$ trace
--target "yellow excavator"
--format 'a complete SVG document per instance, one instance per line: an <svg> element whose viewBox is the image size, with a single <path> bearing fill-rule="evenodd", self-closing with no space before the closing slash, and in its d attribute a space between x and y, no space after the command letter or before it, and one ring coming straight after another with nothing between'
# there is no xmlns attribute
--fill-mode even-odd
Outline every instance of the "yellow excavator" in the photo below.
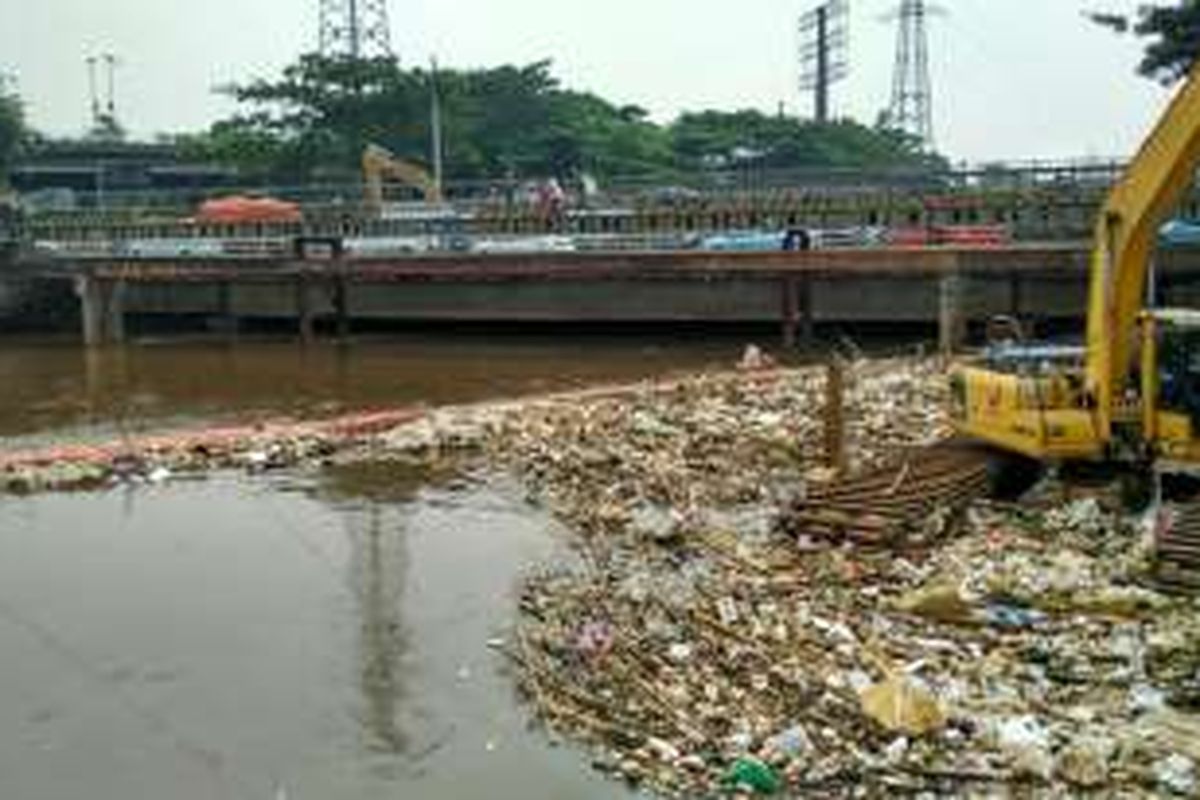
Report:
<svg viewBox="0 0 1200 800"><path fill-rule="evenodd" d="M385 148L375 144L368 144L364 149L361 160L364 177L365 201L368 208L375 214L381 213L383 206L383 179L387 177L420 191L426 203L434 204L442 202L442 191L436 180L423 168L418 165L398 158Z"/></svg>
<svg viewBox="0 0 1200 800"><path fill-rule="evenodd" d="M1200 310L1157 308L1148 296L1148 277L1160 226L1193 183L1200 154L1200 64L1193 69L1107 199L1094 228L1085 347L1066 347L1010 341L989 346L983 353L951 369L951 413L957 430L1028 466L1080 461L1135 467L1125 475L1200 474Z"/></svg>

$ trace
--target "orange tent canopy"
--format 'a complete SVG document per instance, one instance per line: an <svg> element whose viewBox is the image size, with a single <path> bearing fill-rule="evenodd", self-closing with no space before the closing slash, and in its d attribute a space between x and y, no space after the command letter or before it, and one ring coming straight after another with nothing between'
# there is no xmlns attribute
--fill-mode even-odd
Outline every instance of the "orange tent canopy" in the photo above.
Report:
<svg viewBox="0 0 1200 800"><path fill-rule="evenodd" d="M271 198L254 198L243 196L230 196L206 201L200 206L195 221L202 223L299 222L303 218L299 206L293 203Z"/></svg>

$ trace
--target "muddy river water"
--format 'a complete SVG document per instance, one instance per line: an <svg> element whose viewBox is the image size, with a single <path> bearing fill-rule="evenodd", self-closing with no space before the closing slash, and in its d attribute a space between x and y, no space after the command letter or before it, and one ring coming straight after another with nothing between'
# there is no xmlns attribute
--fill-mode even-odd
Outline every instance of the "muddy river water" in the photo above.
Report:
<svg viewBox="0 0 1200 800"><path fill-rule="evenodd" d="M608 798L628 795L587 769L585 757L532 730L490 639L503 636L515 609L514 584L523 569L565 555L562 532L505 477L458 478L433 484L378 464L252 477L229 473L95 493L0 498L0 691L5 712L0 747L0 798L419 798ZM419 403L436 404L521 394L732 363L744 340L452 337L401 337L304 349L290 342L141 342L118 351L86 353L69 342L0 339L0 448L288 414L310 414Z"/></svg>

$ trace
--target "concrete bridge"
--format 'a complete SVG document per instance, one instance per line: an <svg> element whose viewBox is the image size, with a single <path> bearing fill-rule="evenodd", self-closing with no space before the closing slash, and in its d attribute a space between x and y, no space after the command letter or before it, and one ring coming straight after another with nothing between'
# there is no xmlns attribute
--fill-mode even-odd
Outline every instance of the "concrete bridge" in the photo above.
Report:
<svg viewBox="0 0 1200 800"><path fill-rule="evenodd" d="M293 254L261 257L23 259L9 269L10 276L25 281L70 281L80 301L83 340L92 346L123 341L126 315L204 318L220 330L237 331L239 319L291 320L302 340L311 340L321 328L345 337L356 320L590 322L619 324L638 322L778 323L786 346L811 342L819 324L939 325L943 347L956 346L968 325L1001 313L1036 320L1080 319L1084 311L1088 252L1082 244L1017 245L983 248L883 248L796 252L663 252L491 254L446 254L384 258L351 258L341 253L336 239L303 242ZM1158 286L1165 303L1200 306L1200 253L1170 250L1161 255Z"/></svg>

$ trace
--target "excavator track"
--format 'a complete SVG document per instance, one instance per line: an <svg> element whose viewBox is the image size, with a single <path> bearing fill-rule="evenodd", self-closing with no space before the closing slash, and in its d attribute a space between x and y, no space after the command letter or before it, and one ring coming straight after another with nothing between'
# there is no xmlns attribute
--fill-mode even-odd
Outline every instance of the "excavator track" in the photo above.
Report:
<svg viewBox="0 0 1200 800"><path fill-rule="evenodd" d="M989 483L989 450L957 441L904 452L887 465L860 476L813 488L781 515L780 528L800 541L847 542L866 547L904 547L928 544L949 532L971 501L987 492Z"/></svg>
<svg viewBox="0 0 1200 800"><path fill-rule="evenodd" d="M1200 501L1175 505L1172 522L1161 527L1156 537L1155 550L1155 578L1165 589L1195 593L1200 591Z"/></svg>

